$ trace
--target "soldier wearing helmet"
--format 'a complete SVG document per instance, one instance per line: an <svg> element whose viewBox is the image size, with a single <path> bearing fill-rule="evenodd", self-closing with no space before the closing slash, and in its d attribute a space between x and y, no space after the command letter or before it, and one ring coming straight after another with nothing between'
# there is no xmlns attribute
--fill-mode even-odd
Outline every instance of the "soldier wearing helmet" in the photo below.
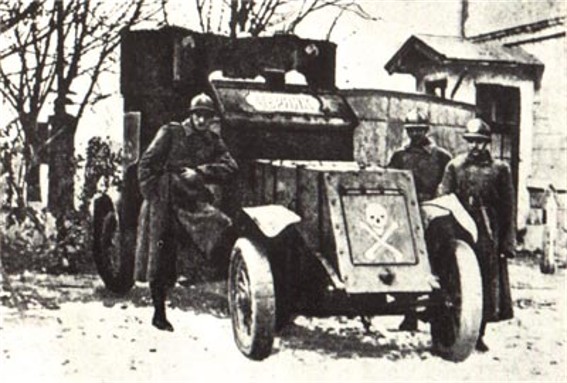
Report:
<svg viewBox="0 0 567 383"><path fill-rule="evenodd" d="M186 263L201 264L207 259L231 223L230 219L213 205L213 194L210 189L211 184L223 185L236 173L238 166L220 136L210 129L217 110L212 100L207 94L202 93L191 99L187 112L187 116L182 122L171 122L161 127L141 158L138 165L138 178L141 192L144 198L139 219L136 252L136 264L135 273L138 280L149 281L154 308L153 325L160 330L173 331L173 327L166 318L165 305L167 290L174 285L177 279L177 254L192 258Z"/></svg>
<svg viewBox="0 0 567 383"><path fill-rule="evenodd" d="M492 158L489 149L491 138L491 131L489 125L478 117L468 122L463 138L468 142L468 152L458 156L449 162L438 191L440 195L454 193L474 220L478 230L478 241L473 245L480 267L483 286L483 314L480 333L476 349L483 352L488 350L483 338L487 322L493 322L513 318L512 304L506 259L515 255L515 194L510 169L507 163Z"/></svg>
<svg viewBox="0 0 567 383"><path fill-rule="evenodd" d="M427 136L429 128L429 121L426 115L422 112L415 109L406 114L404 125L410 140L409 144L394 153L388 166L393 168L411 170L413 174L416 189L419 202L434 198L438 185L442 178L445 167L451 159L451 155L445 150L435 145ZM410 331L417 330L417 317L413 311L407 314L404 320L400 325L400 330Z"/></svg>
<svg viewBox="0 0 567 383"><path fill-rule="evenodd" d="M216 114L216 112L213 101L207 94L201 93L191 99L189 110L190 119L191 119L191 127L198 131L205 131L209 126L211 118Z"/></svg>
<svg viewBox="0 0 567 383"><path fill-rule="evenodd" d="M406 115L404 125L410 140L409 144L393 153L388 166L393 168L411 170L413 174L419 201L429 200L434 197L438 185L441 180L445 167L451 158L450 153L434 144L427 136L429 128L429 121L427 117L423 112L416 110L412 110Z"/></svg>

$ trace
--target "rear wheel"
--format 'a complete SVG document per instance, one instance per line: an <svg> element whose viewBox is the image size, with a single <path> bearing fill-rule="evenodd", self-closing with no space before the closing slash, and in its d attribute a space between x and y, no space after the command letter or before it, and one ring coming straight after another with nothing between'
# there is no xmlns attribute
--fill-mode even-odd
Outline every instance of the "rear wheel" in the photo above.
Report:
<svg viewBox="0 0 567 383"><path fill-rule="evenodd" d="M229 271L228 290L229 305L235 342L240 351L246 356L255 360L261 360L270 355L273 343L276 312L274 286L273 278L268 258L263 249L246 238L241 238L236 241L232 251Z"/></svg>
<svg viewBox="0 0 567 383"><path fill-rule="evenodd" d="M111 199L106 194L95 200L94 208L93 256L97 270L103 281L107 289L113 292L123 294L130 290L134 282L133 274L134 266L134 258L136 233L132 230L122 233L120 229L116 211Z"/></svg>
<svg viewBox="0 0 567 383"><path fill-rule="evenodd" d="M472 353L479 335L479 331L482 317L482 306L483 302L482 289L482 284L479 266L474 251L463 240L453 240L450 247L451 251L447 255L440 270L436 270L440 281L441 289L436 293L440 304L433 309L433 314L431 318L431 329L434 352L446 359L453 361L463 361Z"/></svg>

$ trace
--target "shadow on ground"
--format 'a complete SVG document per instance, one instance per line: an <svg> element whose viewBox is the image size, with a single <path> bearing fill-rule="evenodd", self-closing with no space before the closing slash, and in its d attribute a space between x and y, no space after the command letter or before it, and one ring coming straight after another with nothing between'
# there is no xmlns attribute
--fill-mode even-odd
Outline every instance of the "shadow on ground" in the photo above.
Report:
<svg viewBox="0 0 567 383"><path fill-rule="evenodd" d="M105 307L130 304L139 307L152 305L148 284L135 284L128 293L120 295L113 293L105 288L97 275L93 274L67 275L56 275L29 273L10 276L10 293L2 293L1 300L3 305L24 310L40 307L52 310L59 309L60 304L68 302L102 302ZM190 310L199 313L206 313L224 318L228 316L228 307L226 295L226 281L216 281L184 286L178 284L170 292L168 296L168 305L186 311Z"/></svg>
<svg viewBox="0 0 567 383"><path fill-rule="evenodd" d="M210 282L186 286L177 285L168 294L168 306L172 308L177 308L184 311L193 311L197 313L207 313L222 318L228 317L228 304L227 300L225 282L220 281L218 282ZM103 305L107 307L112 307L118 304L130 303L137 307L148 306L152 305L150 293L148 286L135 285L126 295L118 295L113 293L101 286L94 289L94 294L91 300L102 301Z"/></svg>
<svg viewBox="0 0 567 383"><path fill-rule="evenodd" d="M357 357L384 358L393 361L408 358L415 358L426 359L432 356L430 351L431 345L425 338L423 333L393 333L389 338L385 338L377 332L366 334L362 328L346 327L337 324L337 326L330 326L309 328L295 324L290 325L281 332L281 347L298 350L310 350L336 359Z"/></svg>

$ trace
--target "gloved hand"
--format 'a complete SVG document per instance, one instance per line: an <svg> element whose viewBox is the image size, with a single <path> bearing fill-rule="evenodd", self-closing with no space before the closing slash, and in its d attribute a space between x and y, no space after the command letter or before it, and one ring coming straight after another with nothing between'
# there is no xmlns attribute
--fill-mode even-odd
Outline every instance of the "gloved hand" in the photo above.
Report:
<svg viewBox="0 0 567 383"><path fill-rule="evenodd" d="M199 180L200 182L200 174L193 169L188 167L186 167L182 169L181 174L180 174L184 181L188 183L190 185L195 185Z"/></svg>

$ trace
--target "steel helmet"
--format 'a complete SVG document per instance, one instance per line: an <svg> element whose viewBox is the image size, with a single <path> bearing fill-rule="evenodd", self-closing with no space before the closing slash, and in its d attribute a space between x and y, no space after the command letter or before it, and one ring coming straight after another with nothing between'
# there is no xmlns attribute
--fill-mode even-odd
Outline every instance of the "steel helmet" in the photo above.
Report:
<svg viewBox="0 0 567 383"><path fill-rule="evenodd" d="M466 131L463 136L467 140L480 140L488 142L491 141L491 130L489 125L480 118L474 118L469 121L466 126Z"/></svg>
<svg viewBox="0 0 567 383"><path fill-rule="evenodd" d="M404 121L404 126L406 129L419 128L425 129L429 128L429 119L425 113L417 109L414 109L406 114Z"/></svg>
<svg viewBox="0 0 567 383"><path fill-rule="evenodd" d="M207 111L212 113L216 113L216 110L213 101L209 96L204 93L200 93L192 98L190 104L189 112L202 111Z"/></svg>

